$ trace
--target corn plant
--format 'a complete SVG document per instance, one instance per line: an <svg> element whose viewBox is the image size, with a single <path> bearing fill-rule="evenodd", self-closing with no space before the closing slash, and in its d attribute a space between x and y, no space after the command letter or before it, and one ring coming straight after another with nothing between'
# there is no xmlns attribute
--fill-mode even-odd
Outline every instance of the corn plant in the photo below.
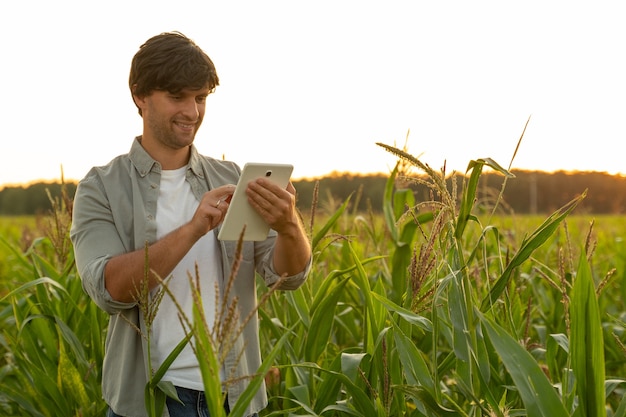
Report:
<svg viewBox="0 0 626 417"><path fill-rule="evenodd" d="M348 200L314 234L314 270L307 285L290 295L277 295L265 309L261 329L268 347L285 332L291 334L283 352L276 358L281 378L275 380L268 415L363 416L602 416L609 409L616 415L624 416L623 377L606 378L602 368L606 326L600 323L599 298L584 254L577 270L565 261L562 247L552 259L558 265L547 265L538 259L546 243L567 228L566 220L585 196L584 191L525 235L520 242L491 221L497 218L497 205L485 220L476 208L480 176L485 166L500 172L507 181L514 176L490 158L471 161L461 187L402 150L385 146L389 151L423 170L426 175L415 179L431 186L433 199L418 203L406 185L413 179L402 178L403 187L397 187L397 169L390 175L383 210L387 231L379 231L377 222L346 221ZM388 240L366 244L358 238L375 237ZM365 224L365 233L358 234L358 225ZM612 343L619 347L622 342L615 336ZM378 254L368 252L373 247L382 250ZM625 363L623 350L618 360Z"/></svg>
<svg viewBox="0 0 626 417"><path fill-rule="evenodd" d="M626 416L626 312L624 308L626 252L611 226L599 229L590 221L588 233L579 239L574 226L583 217L571 218L586 191L544 219L528 217L521 231L512 224L516 215L504 211L500 197L494 200L482 199L480 181L485 167L502 174L503 184L514 179L509 171L489 158L470 161L466 174L458 176L435 171L404 150L380 145L403 161L389 176L381 214L350 211L350 205L360 197L356 194L339 204L327 204L328 213L316 212L317 196L311 211L310 233L313 250L313 269L307 283L294 292L272 292L259 280L261 338L264 362L231 415L241 416L247 399L265 376L271 401L263 416L499 416ZM105 407L100 398L99 383L106 318L84 295L73 266L71 249L64 245L62 225L52 237L36 240L24 251L3 241L14 259L2 286L13 285L0 293L1 352L0 373L0 414L21 416L102 415ZM219 365L219 343L202 317L203 306L197 304L187 328L201 363L213 415L224 415L216 370ZM146 389L149 405L157 416L170 389L160 380L164 369L157 370ZM410 189L412 181L427 184L432 193L428 199L418 199ZM423 173L411 176L406 167L415 167ZM189 281L195 291L200 291L197 281ZM599 260L595 248L603 248Z"/></svg>
<svg viewBox="0 0 626 417"><path fill-rule="evenodd" d="M236 278L241 256L243 231L237 246L234 264L225 286L225 293L221 295L216 285L215 318L213 324L207 321L201 294L201 278L196 270L194 275L189 274L189 280L193 302L192 317L188 317L167 286L167 281L163 281L157 297L159 301L165 293L170 296L178 308L180 320L185 329L186 336L151 377L146 387L146 404L149 415L160 416L164 408L166 395L178 399L174 386L169 382L162 380L164 373L187 343L191 343L198 360L202 376L209 414L214 417L227 416L224 407L224 388L233 382L227 373L226 380L222 380L220 372L224 365L227 354L237 346L236 340L241 336L244 328L252 317L264 303L265 299L271 295L274 289L270 289L249 316L241 318L238 307L238 298L229 293ZM261 365L254 375L248 375L248 385L230 411L230 417L243 417L247 407L260 387L272 364L274 359L283 346L286 336L282 336L267 355ZM148 299L147 284L141 295L144 300ZM153 317L150 311L145 311L149 317ZM158 310L158 302L152 307ZM281 279L274 285L279 286ZM146 257L146 267L149 262Z"/></svg>
<svg viewBox="0 0 626 417"><path fill-rule="evenodd" d="M3 354L0 364L0 414L10 416L95 416L104 414L106 407L100 396L101 363L104 349L104 333L108 319L88 298L75 271L72 251L63 238L69 228L67 207L63 201L55 201L55 213L49 218L51 227L47 232L48 237L35 239L29 248L23 252L3 238L0 243L4 244L12 254L12 266L10 274L2 277L4 283L11 283L14 288L0 298L0 321L2 328L0 336L0 350Z"/></svg>

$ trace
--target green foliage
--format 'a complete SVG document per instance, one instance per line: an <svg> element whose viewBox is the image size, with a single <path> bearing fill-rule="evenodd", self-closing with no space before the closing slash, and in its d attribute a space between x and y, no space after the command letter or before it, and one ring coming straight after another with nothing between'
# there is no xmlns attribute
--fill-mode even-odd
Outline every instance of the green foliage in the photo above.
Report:
<svg viewBox="0 0 626 417"><path fill-rule="evenodd" d="M537 362L527 350L514 339L502 328L492 321L485 317L481 321L493 347L501 359L504 366L511 377L517 389L529 417L542 416L562 417L569 415L555 390Z"/></svg>
<svg viewBox="0 0 626 417"><path fill-rule="evenodd" d="M585 190L546 217L517 215L501 209L502 200L486 198L481 182L486 166L502 174L503 188L511 174L489 158L469 162L467 175L446 177L400 149L384 147L425 174L411 177L400 163L385 182L380 212L356 210L357 193L338 204L311 207L310 235L313 246L313 270L307 282L297 291L273 292L259 281L261 342L264 363L232 414L240 416L255 386L265 377L271 402L261 416L396 416L419 417L450 416L626 416L626 308L626 240L623 219L575 214L587 197ZM99 382L106 317L84 296L70 254L56 249L63 244L58 236L36 240L23 250L18 239L4 240L4 258L10 260L0 281L1 364L0 373L0 414L45 416L68 415L102 415ZM217 344L208 330L188 325L195 337L207 387L219 416L222 392L214 391ZM169 392L158 369L149 387L155 406ZM417 198L410 185L418 183L428 189L430 198ZM202 322L201 308L195 309L195 322Z"/></svg>
<svg viewBox="0 0 626 417"><path fill-rule="evenodd" d="M290 340L276 362L282 378L270 387L271 403L265 415L365 416L376 415L401 416L516 416L600 415L600 408L624 413L623 393L625 368L624 324L598 309L600 320L586 323L580 334L570 328L569 313L580 306L576 286L583 270L568 269L573 253L567 219L586 196L585 191L533 228L534 218L527 218L522 228L509 223L516 218L497 215L498 207L477 210L476 203L484 200L477 185L485 164L510 178L510 174L489 158L470 162L467 182L460 188L400 149L387 148L399 157L424 170L431 180L427 185L439 199L418 202L406 186L398 186L399 169L395 169L387 183L383 207L384 223L363 220L363 215L350 215L344 206L326 216L327 221L311 231L316 237L314 271L304 287L292 294L275 294L264 309L261 332L267 347L288 328ZM598 370L599 363L576 363L569 349L571 339L579 346L581 337L594 341L595 353L599 347L598 331L611 341L615 360L610 368ZM602 262L603 276L594 278L598 286L612 285L612 265ZM603 303L623 317L623 302L614 296ZM595 395L575 383L584 377ZM583 411L591 401L594 411ZM587 230L575 229L580 237Z"/></svg>
<svg viewBox="0 0 626 417"><path fill-rule="evenodd" d="M572 293L571 309L572 317L571 342L570 346L572 366L576 383L576 391L578 398L578 416L606 416L605 399L605 382L603 330L590 266L583 253L581 257Z"/></svg>
<svg viewBox="0 0 626 417"><path fill-rule="evenodd" d="M104 415L105 409L100 393L101 363L103 358L104 336L108 317L93 304L83 292L80 280L70 266L74 259L69 255L66 265L56 266L40 254L53 252L49 239L41 239L17 259L16 265L10 277L4 276L3 282L10 280L21 285L0 298L0 319L2 329L0 344L3 359L0 363L0 414L14 416Z"/></svg>

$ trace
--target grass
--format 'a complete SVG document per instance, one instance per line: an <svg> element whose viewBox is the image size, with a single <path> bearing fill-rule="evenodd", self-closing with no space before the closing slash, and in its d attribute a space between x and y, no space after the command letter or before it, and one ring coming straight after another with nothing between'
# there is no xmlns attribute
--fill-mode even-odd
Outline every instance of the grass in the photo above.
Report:
<svg viewBox="0 0 626 417"><path fill-rule="evenodd" d="M404 178L401 164L386 184L383 215L350 211L359 194L343 202L316 206L305 215L314 249L313 269L308 281L297 291L271 293L259 282L258 293L265 298L259 310L264 368L254 377L266 379L271 401L263 416L295 415L326 416L626 416L625 384L626 366L626 274L626 225L620 216L593 216L575 214L585 192L549 216L519 216L498 205L482 205L478 184L485 166L502 172L505 184L508 171L489 159L470 162L466 183L446 185L443 172L434 172L400 149L388 148L406 164L424 170L428 179ZM6 229L0 251L0 320L2 324L0 372L0 414L21 416L102 415L103 405L98 393L105 317L82 293L69 248L63 249L64 222L56 221L57 229L52 238L34 239L28 247L20 245L23 228ZM418 201L402 183L427 180L433 194L431 201ZM201 354L210 362L216 343L205 328L189 326L202 342ZM207 377L207 391L216 385Z"/></svg>

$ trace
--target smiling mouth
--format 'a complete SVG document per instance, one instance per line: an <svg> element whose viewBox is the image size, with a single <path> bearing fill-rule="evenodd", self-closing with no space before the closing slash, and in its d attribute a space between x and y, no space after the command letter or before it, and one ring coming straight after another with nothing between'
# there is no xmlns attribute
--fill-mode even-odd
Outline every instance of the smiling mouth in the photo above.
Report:
<svg viewBox="0 0 626 417"><path fill-rule="evenodd" d="M187 123L175 122L176 125L183 129L188 130L192 129L194 128L196 124L194 123Z"/></svg>

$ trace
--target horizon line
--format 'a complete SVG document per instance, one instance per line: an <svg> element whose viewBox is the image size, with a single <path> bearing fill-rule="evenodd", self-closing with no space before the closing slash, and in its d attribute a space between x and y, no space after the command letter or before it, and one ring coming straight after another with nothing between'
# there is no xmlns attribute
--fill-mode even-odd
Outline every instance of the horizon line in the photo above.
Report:
<svg viewBox="0 0 626 417"><path fill-rule="evenodd" d="M333 170L325 174L317 175L304 175L296 177L292 177L291 182L314 180L331 177L335 177L344 175L359 176L369 176L388 175L392 172L372 171L367 172L359 171L347 171ZM78 183L81 179L71 178L42 178L19 182L12 182L0 183L0 190L12 187L27 187L36 184L52 184L65 182L66 183ZM622 177L626 176L626 172L613 172L597 170L559 169L549 170L517 168L513 168L509 171L534 172L538 172L550 174L561 173L565 172L569 174L584 173L598 173ZM450 175L454 172L458 173L460 171L452 171L446 175Z"/></svg>

